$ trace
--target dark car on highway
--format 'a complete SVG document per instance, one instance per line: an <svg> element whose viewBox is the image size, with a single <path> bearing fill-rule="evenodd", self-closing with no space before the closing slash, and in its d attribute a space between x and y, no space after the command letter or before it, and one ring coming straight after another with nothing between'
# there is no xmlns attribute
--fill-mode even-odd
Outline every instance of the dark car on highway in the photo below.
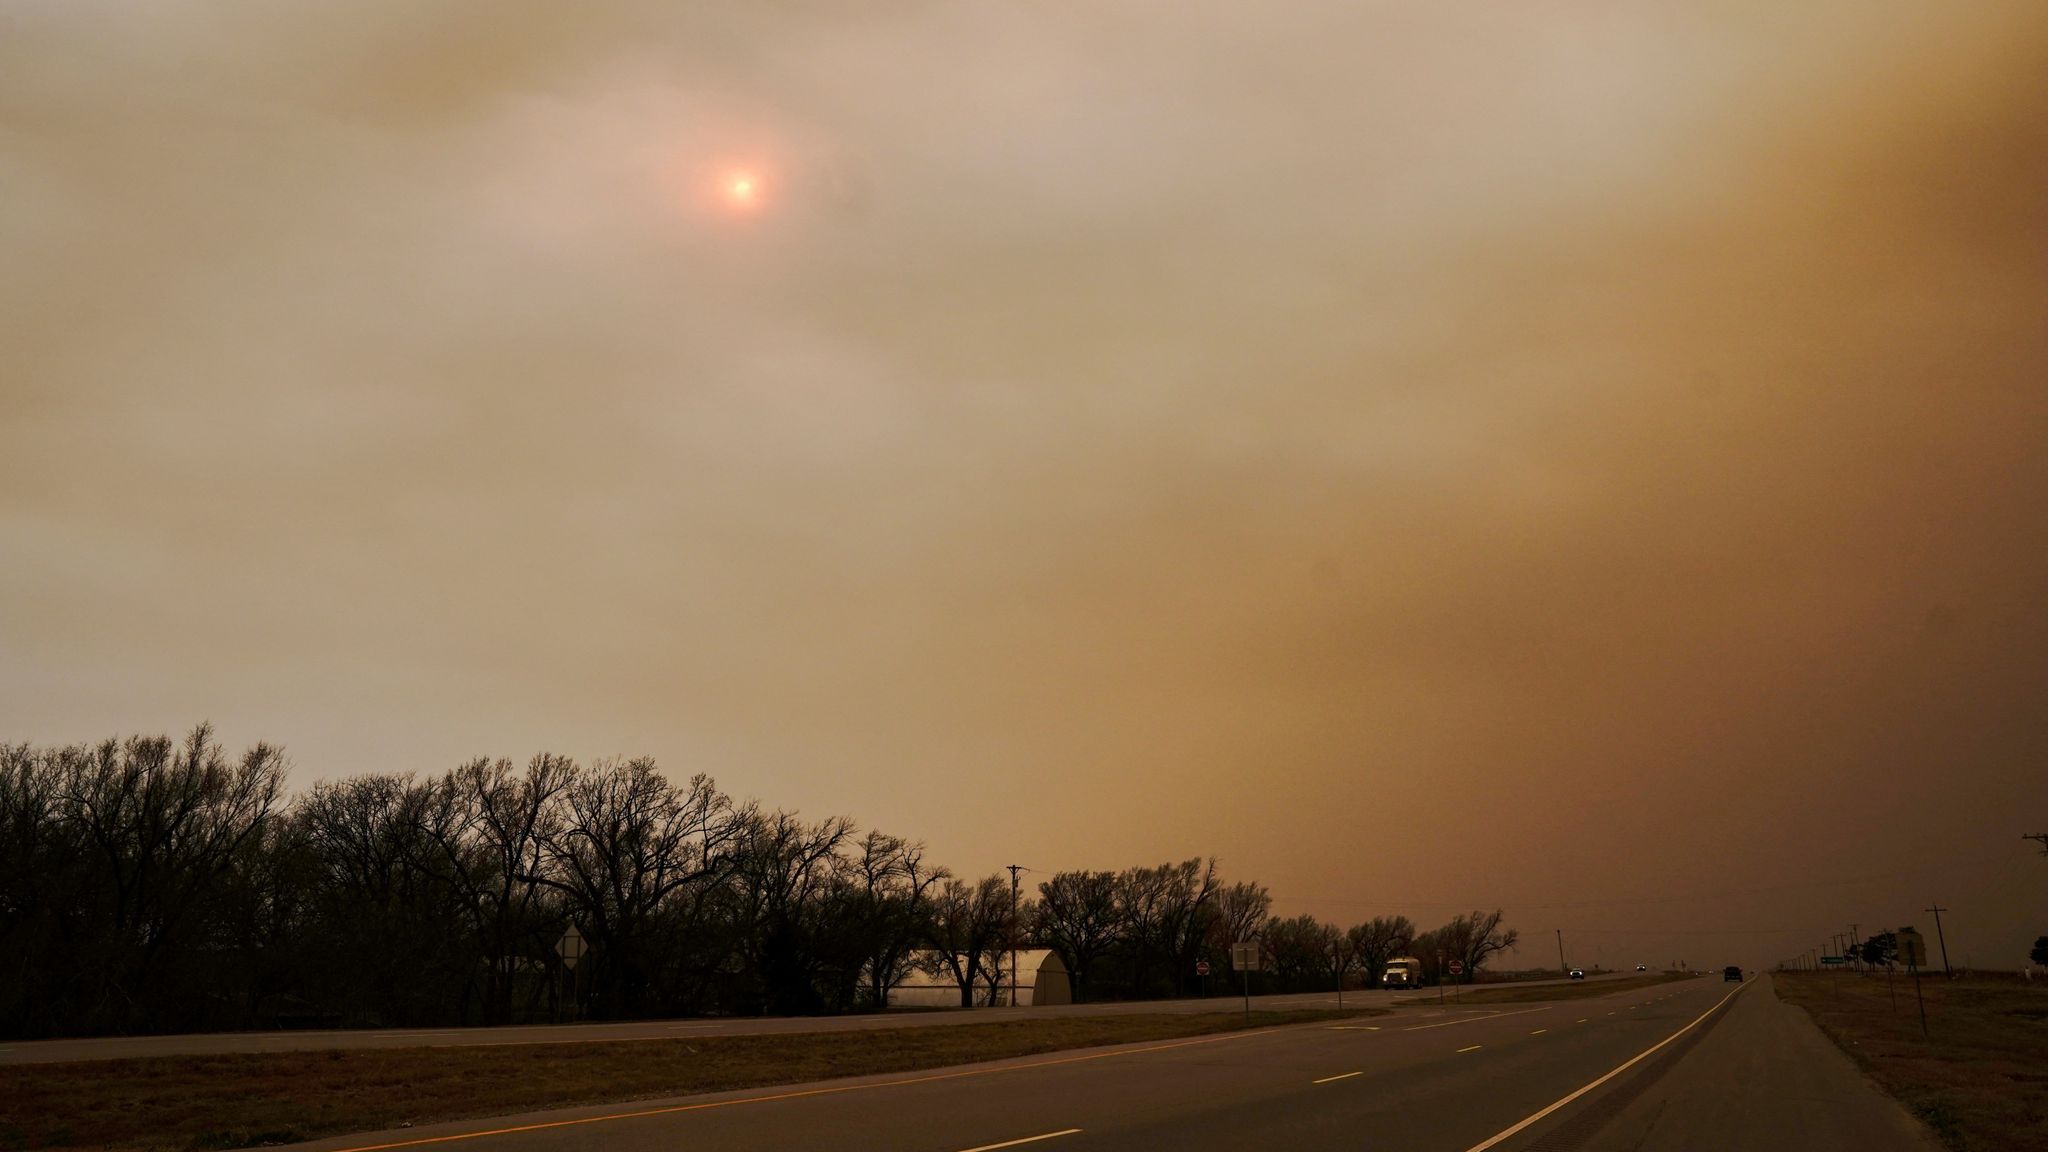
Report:
<svg viewBox="0 0 2048 1152"><path fill-rule="evenodd" d="M1744 978L1743 971L1740 967L1734 966L1729 966L1724 969L1724 982L1731 981L1741 982Z"/></svg>

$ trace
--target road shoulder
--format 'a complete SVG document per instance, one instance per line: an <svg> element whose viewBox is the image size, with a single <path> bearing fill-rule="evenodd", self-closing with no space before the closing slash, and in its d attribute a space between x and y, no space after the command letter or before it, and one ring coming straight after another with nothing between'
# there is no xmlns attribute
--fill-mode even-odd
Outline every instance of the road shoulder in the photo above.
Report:
<svg viewBox="0 0 2048 1152"><path fill-rule="evenodd" d="M1758 977L1759 985L1734 998L1719 1021L1694 1046L1665 1067L1644 1071L1657 1078L1587 1140L1574 1146L1588 1152L1705 1152L1709 1150L1798 1148L1803 1152L1939 1152L1940 1146L1929 1131L1869 1079L1802 1012L1778 999L1768 977ZM1540 1141L1534 1146L1552 1152L1552 1145Z"/></svg>

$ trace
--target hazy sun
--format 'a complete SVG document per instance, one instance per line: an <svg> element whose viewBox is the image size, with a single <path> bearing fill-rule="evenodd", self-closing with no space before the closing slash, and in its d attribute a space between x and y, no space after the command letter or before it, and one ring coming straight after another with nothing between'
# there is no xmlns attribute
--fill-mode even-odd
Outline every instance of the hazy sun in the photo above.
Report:
<svg viewBox="0 0 2048 1152"><path fill-rule="evenodd" d="M758 207L761 199L761 181L755 173L742 171L729 174L724 181L724 196L729 206L735 210L748 211Z"/></svg>

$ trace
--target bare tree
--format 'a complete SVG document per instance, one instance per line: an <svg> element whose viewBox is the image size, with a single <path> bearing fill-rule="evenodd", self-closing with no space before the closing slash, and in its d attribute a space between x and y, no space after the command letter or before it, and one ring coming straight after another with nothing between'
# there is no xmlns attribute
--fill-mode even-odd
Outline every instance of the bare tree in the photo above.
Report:
<svg viewBox="0 0 2048 1152"><path fill-rule="evenodd" d="M1436 946L1447 958L1461 960L1469 973L1475 975L1487 960L1498 953L1514 947L1520 938L1517 930L1500 930L1503 914L1499 909L1489 913L1477 911L1455 917L1432 933Z"/></svg>
<svg viewBox="0 0 2048 1152"><path fill-rule="evenodd" d="M1262 928L1260 937L1266 956L1270 959L1274 981L1286 990L1328 989L1335 974L1341 935L1337 929L1307 913L1291 918L1270 918Z"/></svg>
<svg viewBox="0 0 2048 1152"><path fill-rule="evenodd" d="M879 1009L887 1006L890 991L907 975L910 954L929 934L934 887L949 877L947 870L926 863L926 846L872 830L862 841L853 869L859 885L856 908L861 973L869 1006Z"/></svg>
<svg viewBox="0 0 2048 1152"><path fill-rule="evenodd" d="M1346 934L1350 949L1357 963L1363 967L1368 987L1377 987L1390 959L1404 955L1413 945L1415 933L1413 924L1406 916L1378 916L1369 921L1352 927Z"/></svg>
<svg viewBox="0 0 2048 1152"><path fill-rule="evenodd" d="M587 769L571 768L562 793L567 812L561 827L548 838L543 869L535 879L564 893L591 944L598 995L611 994L596 1010L609 1017L635 1012L646 995L652 937L658 912L671 896L687 886L702 884L730 872L734 843L747 825L747 816L701 774L680 790L660 774L650 758L600 762Z"/></svg>
<svg viewBox="0 0 2048 1152"><path fill-rule="evenodd" d="M92 894L107 936L89 955L93 964L86 1016L116 1027L145 1027L161 989L195 941L187 926L244 844L259 836L276 810L286 766L279 750L260 743L232 763L213 740L209 725L195 726L181 747L164 737L109 741L90 749L67 749L57 754L57 802L63 818L81 830L84 849L92 854L100 882Z"/></svg>
<svg viewBox="0 0 2048 1152"><path fill-rule="evenodd" d="M1118 876L1111 872L1060 872L1039 885L1040 898L1034 911L1033 927L1036 938L1059 955L1070 973L1075 1001L1085 1000L1089 974L1098 960L1120 942L1124 926L1118 902Z"/></svg>
<svg viewBox="0 0 2048 1152"><path fill-rule="evenodd" d="M997 966L1003 948L1010 912L1010 885L1004 874L995 873L973 884L957 879L946 880L934 899L928 939L934 951L933 966L951 977L961 993L961 1007L974 1007L976 984L1000 979Z"/></svg>
<svg viewBox="0 0 2048 1152"><path fill-rule="evenodd" d="M1216 945L1226 950L1230 944L1253 939L1270 914L1272 899L1268 890L1262 885L1252 882L1239 882L1221 888L1217 893Z"/></svg>
<svg viewBox="0 0 2048 1152"><path fill-rule="evenodd" d="M759 1010L780 1014L815 1012L822 1006L818 985L821 969L819 912L826 906L820 895L839 878L843 863L836 853L854 831L850 820L837 817L812 825L789 812L750 815L737 841L733 879L742 921L739 937L745 966L755 975Z"/></svg>
<svg viewBox="0 0 2048 1152"><path fill-rule="evenodd" d="M1171 879L1167 889L1167 900L1161 915L1161 944L1172 965L1174 993L1183 991L1217 914L1214 903L1219 884L1216 859L1195 858L1171 867Z"/></svg>
<svg viewBox="0 0 2048 1152"><path fill-rule="evenodd" d="M462 765L434 785L421 820L434 849L432 863L438 873L461 893L461 907L471 922L485 979L480 996L485 1023L501 1023L511 1018L517 973L524 967L546 964L551 958L550 939L560 929L539 878L549 840L559 832L560 810L556 801L571 776L573 765L566 758L545 753L534 756L521 776L508 760L478 759Z"/></svg>

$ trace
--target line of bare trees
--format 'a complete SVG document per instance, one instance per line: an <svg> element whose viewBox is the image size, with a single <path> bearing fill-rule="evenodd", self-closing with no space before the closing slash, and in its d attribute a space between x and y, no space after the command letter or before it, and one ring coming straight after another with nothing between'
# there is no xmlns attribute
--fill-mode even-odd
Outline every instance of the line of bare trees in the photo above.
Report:
<svg viewBox="0 0 2048 1152"><path fill-rule="evenodd" d="M1368 970L1417 943L1405 918L1339 931L1306 918L1276 920L1262 885L1223 882L1213 859L1112 872L1060 872L1019 900L1001 872L976 881L953 876L912 840L732 800L705 775L674 783L645 758L580 763L543 753L524 764L479 758L437 777L370 773L286 796L286 758L265 744L231 758L203 725L181 742L158 736L59 748L0 744L0 1037L315 1025L418 1025L663 1015L845 1012L881 1006L914 964L952 977L965 1003L988 1002L1012 945L1056 949L1084 998L1145 997L1192 992L1200 959L1226 973L1229 942L1261 937L1273 961L1267 989L1318 982L1322 952ZM1513 941L1493 917L1458 919L1435 933L1474 967ZM590 950L572 971L556 946L573 924Z"/></svg>
<svg viewBox="0 0 2048 1152"><path fill-rule="evenodd" d="M644 758L580 765L562 757L470 762L436 778L373 774L322 784L287 802L284 757L262 744L231 760L202 726L181 743L150 737L68 748L0 747L0 1034L19 1036L325 1023L402 1025L662 1014L844 1011L879 1000L930 936L931 911L948 878L919 845L835 818L818 822L733 801L704 776L674 784ZM589 956L571 973L556 948L571 923L589 940Z"/></svg>
<svg viewBox="0 0 2048 1152"><path fill-rule="evenodd" d="M1230 945L1245 940L1261 944L1263 966L1257 978L1257 991L1286 992L1333 988L1340 977L1348 984L1376 986L1390 959L1412 955L1424 960L1426 978L1436 979L1437 956L1460 959L1472 973L1517 942L1518 932L1502 928L1502 912L1461 914L1436 929L1420 933L1406 916L1383 916L1345 929L1308 915L1280 919L1270 914L1272 899L1266 887L1252 882L1222 883L1214 858L1112 872L1064 871L1041 883L1037 900L1029 909L1031 940L1060 954L1078 998L1126 998L1187 994L1198 989L1197 964L1207 961L1215 981L1230 976Z"/></svg>

